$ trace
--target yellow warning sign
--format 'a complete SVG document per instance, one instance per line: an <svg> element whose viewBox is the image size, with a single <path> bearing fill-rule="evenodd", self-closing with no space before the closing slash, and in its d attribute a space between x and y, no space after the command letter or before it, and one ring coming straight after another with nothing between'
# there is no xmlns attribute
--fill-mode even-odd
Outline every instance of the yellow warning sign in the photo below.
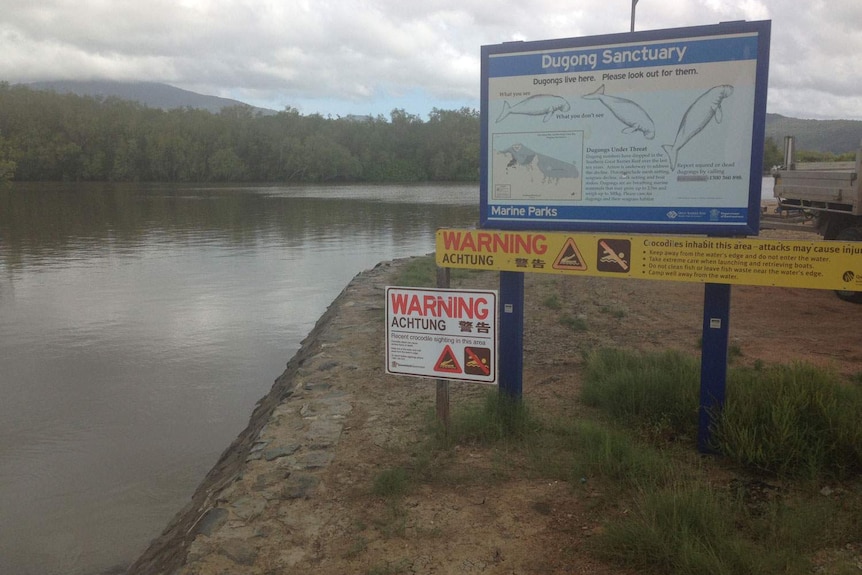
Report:
<svg viewBox="0 0 862 575"><path fill-rule="evenodd" d="M862 291L862 242L764 240L756 238L714 238L691 236L581 234L550 232L518 232L510 231L441 229L436 234L436 262L441 267L634 278L675 281Z"/></svg>
<svg viewBox="0 0 862 575"><path fill-rule="evenodd" d="M559 253L553 264L553 268L559 270L582 271L588 269L581 254L575 242L572 238L568 238L562 249Z"/></svg>

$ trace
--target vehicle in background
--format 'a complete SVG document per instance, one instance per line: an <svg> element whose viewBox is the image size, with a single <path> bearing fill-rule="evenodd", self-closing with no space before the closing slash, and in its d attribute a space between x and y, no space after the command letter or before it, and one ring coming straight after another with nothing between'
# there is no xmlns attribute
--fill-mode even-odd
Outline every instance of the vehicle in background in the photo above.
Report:
<svg viewBox="0 0 862 575"><path fill-rule="evenodd" d="M862 241L862 192L859 175L862 170L862 147L856 152L856 160L851 162L819 162L795 163L795 142L793 136L787 136L784 143L784 165L771 169L775 182L773 194L778 201L778 211L802 214L805 219L813 219L816 230L825 240L852 241ZM855 303L862 303L862 292L848 291L837 291L838 298Z"/></svg>

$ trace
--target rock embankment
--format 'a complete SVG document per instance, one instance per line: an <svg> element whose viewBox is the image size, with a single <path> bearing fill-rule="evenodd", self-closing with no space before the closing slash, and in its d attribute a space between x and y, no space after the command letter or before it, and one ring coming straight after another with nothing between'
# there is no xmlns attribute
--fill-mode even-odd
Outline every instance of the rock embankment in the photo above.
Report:
<svg viewBox="0 0 862 575"><path fill-rule="evenodd" d="M255 565L292 566L313 550L308 549L309 539L322 527L317 518L322 509L316 498L326 496L320 478L332 461L352 404L351 381L364 366L382 371L382 356L378 356L384 307L384 285L400 262L388 262L355 277L323 315L269 392L257 405L246 428L225 451L186 505L128 571L129 575L244 572Z"/></svg>

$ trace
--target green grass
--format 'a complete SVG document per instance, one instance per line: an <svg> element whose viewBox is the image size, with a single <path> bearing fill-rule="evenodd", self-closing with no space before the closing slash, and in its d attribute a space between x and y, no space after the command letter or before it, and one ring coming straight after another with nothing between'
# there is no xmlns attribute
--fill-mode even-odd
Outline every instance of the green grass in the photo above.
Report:
<svg viewBox="0 0 862 575"><path fill-rule="evenodd" d="M377 496L385 498L394 498L402 496L408 492L410 485L410 479L406 470L400 467L388 469L381 472L375 477L372 489L372 493Z"/></svg>
<svg viewBox="0 0 862 575"><path fill-rule="evenodd" d="M413 258L403 266L395 281L395 285L402 287L437 287L437 270L436 261L433 254L420 257ZM450 269L450 281L453 283L461 282L475 274L480 273L479 270Z"/></svg>
<svg viewBox="0 0 862 575"><path fill-rule="evenodd" d="M560 323L575 332L583 332L588 330L588 325L586 320L581 317L573 317L565 313L560 316L559 321Z"/></svg>
<svg viewBox="0 0 862 575"><path fill-rule="evenodd" d="M639 354L611 349L599 349L587 355L582 399L588 405L600 408L621 422L648 430L663 430L673 434L690 436L696 432L699 400L699 362L694 358L675 351L669 351L657 354Z"/></svg>
<svg viewBox="0 0 862 575"><path fill-rule="evenodd" d="M414 258L405 265L398 276L395 285L406 287L432 287L436 286L436 263L433 256L426 256L422 257Z"/></svg>
<svg viewBox="0 0 862 575"><path fill-rule="evenodd" d="M701 482L680 482L640 493L631 512L620 520L609 522L604 532L594 543L595 552L608 560L642 572L662 575L760 573L804 574L813 572L812 556L820 549L842 549L848 541L857 541L860 533L858 510L818 495L773 500L753 509L740 494L712 487ZM834 565L834 570L819 569L823 573L843 573L848 563Z"/></svg>
<svg viewBox="0 0 862 575"><path fill-rule="evenodd" d="M622 487L644 489L663 485L679 474L683 473L671 459L654 448L636 440L627 434L590 421L584 421L577 424L571 436L571 447L574 454L573 461L574 476L586 479L597 477L612 480Z"/></svg>
<svg viewBox="0 0 862 575"><path fill-rule="evenodd" d="M411 562L406 559L402 559L402 560L395 562L386 561L385 564L375 566L367 571L367 575L397 575L410 572L410 568Z"/></svg>
<svg viewBox="0 0 862 575"><path fill-rule="evenodd" d="M736 462L755 471L810 478L822 476L842 478L862 470L862 388L840 383L835 373L804 364L766 366L761 363L752 368L736 367L729 370L726 393L726 403L713 434L716 449ZM624 424L636 427L652 436L665 435L692 437L696 433L699 402L699 363L696 358L672 351L653 354L638 354L617 350L601 349L588 355L582 399L586 404L599 408Z"/></svg>
<svg viewBox="0 0 862 575"><path fill-rule="evenodd" d="M622 520L610 523L594 545L598 554L613 562L635 569L639 572L667 575L716 575L774 573L808 573L810 568L808 561L793 551L773 547L771 541L756 542L747 537L745 531L739 529L739 505L723 493L704 485L681 483L645 493L637 500L632 512Z"/></svg>
<svg viewBox="0 0 862 575"><path fill-rule="evenodd" d="M548 309L557 310L561 309L562 305L558 294L552 294L542 299L542 305Z"/></svg>
<svg viewBox="0 0 862 575"><path fill-rule="evenodd" d="M807 574L813 572L835 575L855 572L857 556L848 545L862 539L862 489L854 483L832 483L837 479L855 479L862 470L862 427L857 421L862 410L862 390L851 381L843 381L834 373L802 364L783 366L756 363L754 367L732 367L729 373L726 406L713 433L722 458L702 458L695 451L699 389L699 360L676 351L648 354L602 349L585 355L578 419L559 419L526 400L517 402L493 390L480 399L462 402L453 408L448 435L435 425L424 448L414 449L408 464L380 472L371 490L386 500L386 510L374 523L385 537L404 537L408 513L401 497L418 484L438 484L454 490L460 485L491 485L518 477L569 482L573 497L586 497L587 505L602 518L602 527L586 544L595 556L637 573L661 575ZM487 452L485 467L456 465L455 447L467 445ZM836 494L821 494L823 484L836 485Z"/></svg>
<svg viewBox="0 0 862 575"><path fill-rule="evenodd" d="M839 380L834 373L805 364L767 366L761 363L752 368L731 368L727 385L727 402L714 431L715 447L744 472L772 474L790 487L773 499L755 500L747 490L719 489L695 472L689 479L669 481L677 475L661 465L641 467L624 442L600 441L609 462L620 464L601 467L603 474L621 483L630 483L635 512L609 524L595 543L596 553L640 572L670 574L811 573L811 558L818 550L837 549L862 536L862 500L857 493L840 499L824 497L815 487L830 479L857 477L862 468L862 425L858 424L862 401L862 390ZM587 356L583 400L607 414L622 427L644 437L643 430L663 425L690 437L695 432L699 372L696 359L673 351L648 355L602 349ZM846 572L848 561L832 565L836 573ZM630 481L629 477L652 478Z"/></svg>
<svg viewBox="0 0 862 575"><path fill-rule="evenodd" d="M620 319L626 317L627 313L624 309L614 306L609 306L605 305L600 308L601 313L605 314L610 315L615 318Z"/></svg>
<svg viewBox="0 0 862 575"><path fill-rule="evenodd" d="M500 442L510 443L524 441L538 432L541 427L541 423L524 402L515 400L494 390L486 394L482 403L463 406L453 414L448 436L439 436L444 445L463 444L473 444L490 445Z"/></svg>
<svg viewBox="0 0 862 575"><path fill-rule="evenodd" d="M764 504L753 513L747 508L749 532L753 540L766 541L773 547L788 549L798 553L809 553L825 547L844 547L848 540L858 540L860 535L859 503L824 497L820 492L803 497L798 497L791 501L782 500L777 498Z"/></svg>
<svg viewBox="0 0 862 575"><path fill-rule="evenodd" d="M820 476L843 478L862 472L862 390L858 386L842 384L835 373L805 364L778 365L754 369L736 369L730 373L726 403L715 434L716 447L722 452L745 466L772 473L813 478Z"/></svg>

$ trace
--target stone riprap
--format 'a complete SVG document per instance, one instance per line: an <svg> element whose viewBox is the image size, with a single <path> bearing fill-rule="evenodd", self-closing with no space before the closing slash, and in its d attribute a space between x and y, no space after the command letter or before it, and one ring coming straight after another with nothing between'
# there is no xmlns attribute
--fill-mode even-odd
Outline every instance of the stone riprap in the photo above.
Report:
<svg viewBox="0 0 862 575"><path fill-rule="evenodd" d="M262 573L292 567L314 554L314 537L331 522L330 502L323 476L334 459L347 419L354 408L356 381L364 370L379 380L382 373L383 355L368 357L370 347L342 344L346 342L371 342L372 356L383 349L380 337L384 315L384 287L399 262L387 262L356 276L323 315L267 395L257 405L246 428L220 458L185 507L127 572L131 575L229 573ZM369 421L380 419L372 414Z"/></svg>

